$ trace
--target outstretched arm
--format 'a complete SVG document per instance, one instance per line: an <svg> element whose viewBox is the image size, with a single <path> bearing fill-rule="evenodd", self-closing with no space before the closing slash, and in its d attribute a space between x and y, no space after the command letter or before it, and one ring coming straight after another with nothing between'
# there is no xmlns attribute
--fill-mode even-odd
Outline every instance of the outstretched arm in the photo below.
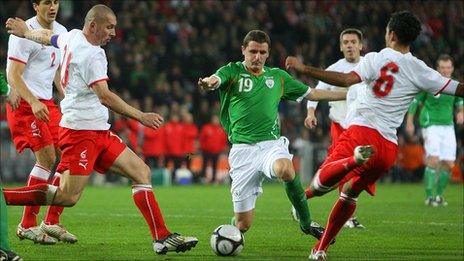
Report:
<svg viewBox="0 0 464 261"><path fill-rule="evenodd" d="M295 57L289 56L286 60L286 70L294 69L300 73L304 74L316 79L327 83L333 85L343 87L348 87L354 84L361 82L359 76L354 73L343 73L332 71L327 71L317 68L310 66L305 65Z"/></svg>
<svg viewBox="0 0 464 261"><path fill-rule="evenodd" d="M117 95L109 90L108 86L106 81L99 81L91 86L102 104L115 112L131 118L136 120L148 127L155 129L159 128L163 122L163 118L159 114L155 113L146 113L139 110L131 106L124 101Z"/></svg>
<svg viewBox="0 0 464 261"><path fill-rule="evenodd" d="M317 89L311 89L311 91L305 98L309 100L316 101L333 101L346 100L347 91L333 91Z"/></svg>
<svg viewBox="0 0 464 261"><path fill-rule="evenodd" d="M6 22L6 26L8 34L12 34L22 38L25 38L44 45L51 45L51 40L53 33L51 30L45 29L37 29L29 30L24 20L20 18L9 18Z"/></svg>
<svg viewBox="0 0 464 261"><path fill-rule="evenodd" d="M220 83L220 78L215 75L211 75L210 77L200 78L199 77L198 86L204 90L208 91L216 89Z"/></svg>

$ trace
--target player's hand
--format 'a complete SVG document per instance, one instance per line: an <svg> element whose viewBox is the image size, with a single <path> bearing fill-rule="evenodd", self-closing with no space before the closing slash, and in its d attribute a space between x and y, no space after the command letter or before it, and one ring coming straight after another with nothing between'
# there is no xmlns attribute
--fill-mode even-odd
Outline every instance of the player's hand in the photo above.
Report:
<svg viewBox="0 0 464 261"><path fill-rule="evenodd" d="M49 112L47 106L38 100L34 100L30 105L33 113L35 117L43 121L48 122L49 120Z"/></svg>
<svg viewBox="0 0 464 261"><path fill-rule="evenodd" d="M304 121L304 124L306 128L311 129L315 128L317 125L317 117L316 119L315 115L308 114Z"/></svg>
<svg viewBox="0 0 464 261"><path fill-rule="evenodd" d="M305 67L305 65L297 58L292 56L288 56L290 57L287 57L285 62L285 66L287 70L292 69L293 69L299 72L303 72Z"/></svg>
<svg viewBox="0 0 464 261"><path fill-rule="evenodd" d="M414 137L415 133L415 127L413 122L407 121L406 124L406 133L407 133L409 137Z"/></svg>
<svg viewBox="0 0 464 261"><path fill-rule="evenodd" d="M464 123L464 113L461 111L457 113L456 116L456 123L460 125Z"/></svg>
<svg viewBox="0 0 464 261"><path fill-rule="evenodd" d="M17 18L9 18L6 22L7 33L12 34L22 38L24 38L24 34L28 31L27 25L26 25L25 21L20 18L16 17Z"/></svg>
<svg viewBox="0 0 464 261"><path fill-rule="evenodd" d="M216 77L208 77L206 78L199 78L198 82L198 86L204 90L213 90L218 83L218 78Z"/></svg>
<svg viewBox="0 0 464 261"><path fill-rule="evenodd" d="M163 124L163 120L164 121L162 116L156 113L144 113L141 119L140 118L140 123L141 123L145 126L153 129L157 129Z"/></svg>
<svg viewBox="0 0 464 261"><path fill-rule="evenodd" d="M17 92L15 88L10 88L10 92L9 92L7 100L10 105L11 105L12 109L12 110L16 110L19 106L21 98L19 94Z"/></svg>

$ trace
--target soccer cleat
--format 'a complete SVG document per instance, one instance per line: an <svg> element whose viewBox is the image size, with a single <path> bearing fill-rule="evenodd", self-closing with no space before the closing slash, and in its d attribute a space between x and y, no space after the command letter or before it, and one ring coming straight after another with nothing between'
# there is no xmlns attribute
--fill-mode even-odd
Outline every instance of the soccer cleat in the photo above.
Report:
<svg viewBox="0 0 464 261"><path fill-rule="evenodd" d="M370 158L374 153L373 147L371 145L368 145L364 146L357 146L354 151L354 158L357 164L359 165L363 164L369 160Z"/></svg>
<svg viewBox="0 0 464 261"><path fill-rule="evenodd" d="M23 259L18 255L12 251L11 250L7 251L0 249L0 261L22 261Z"/></svg>
<svg viewBox="0 0 464 261"><path fill-rule="evenodd" d="M303 232L304 233L310 235L319 240L321 239L323 234L325 230L326 229L317 223L318 222L311 221L311 224L309 229L304 229L300 224L300 228ZM330 243L330 244L334 244L336 240L335 241L335 237Z"/></svg>
<svg viewBox="0 0 464 261"><path fill-rule="evenodd" d="M428 197L427 199L426 197L425 204L427 206L432 206L434 203L434 199L432 197Z"/></svg>
<svg viewBox="0 0 464 261"><path fill-rule="evenodd" d="M344 227L351 228L360 228L362 229L366 227L364 226L358 221L356 217L353 217L349 219L344 225Z"/></svg>
<svg viewBox="0 0 464 261"><path fill-rule="evenodd" d="M184 236L180 235L177 233L173 233L161 240L156 240L153 242L153 246L154 250L157 254L165 254L172 251L179 252L184 252L189 250L194 247L195 247L198 242L198 239L194 237Z"/></svg>
<svg viewBox="0 0 464 261"><path fill-rule="evenodd" d="M23 228L20 223L17 228L16 234L20 240L27 239L32 241L35 243L45 244L49 245L58 243L56 242L58 241L54 238L49 236L38 226L27 228Z"/></svg>
<svg viewBox="0 0 464 261"><path fill-rule="evenodd" d="M74 235L70 233L60 224L49 225L45 224L42 220L42 222L40 226L41 230L43 231L50 236L59 240L60 241L67 243L74 243L78 241L77 237Z"/></svg>
<svg viewBox="0 0 464 261"><path fill-rule="evenodd" d="M313 249L312 248L311 253L309 257L310 260L327 260L327 256L324 250L321 250L317 251Z"/></svg>
<svg viewBox="0 0 464 261"><path fill-rule="evenodd" d="M436 196L435 200L432 202L432 206L436 207L441 206L447 206L448 204L444 199L442 196Z"/></svg>

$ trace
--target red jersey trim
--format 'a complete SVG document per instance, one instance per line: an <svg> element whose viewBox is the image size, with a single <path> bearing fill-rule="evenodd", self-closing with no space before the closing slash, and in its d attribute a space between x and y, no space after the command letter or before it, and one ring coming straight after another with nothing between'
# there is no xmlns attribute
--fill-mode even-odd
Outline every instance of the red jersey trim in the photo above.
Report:
<svg viewBox="0 0 464 261"><path fill-rule="evenodd" d="M435 96L439 95L449 84L451 81L451 79L449 79L447 83L435 94L433 95Z"/></svg>
<svg viewBox="0 0 464 261"><path fill-rule="evenodd" d="M28 64L26 62L14 57L10 57L12 56L8 57L8 59L18 62L25 64Z"/></svg>
<svg viewBox="0 0 464 261"><path fill-rule="evenodd" d="M102 81L107 81L110 79L107 77L104 78L96 80L89 84L90 87L93 87L94 84Z"/></svg>
<svg viewBox="0 0 464 261"><path fill-rule="evenodd" d="M34 166L39 168L45 171L50 172L50 170L37 164L34 165Z"/></svg>
<svg viewBox="0 0 464 261"><path fill-rule="evenodd" d="M359 74L354 71L349 72L353 74L359 79L360 82L362 82L362 79Z"/></svg>

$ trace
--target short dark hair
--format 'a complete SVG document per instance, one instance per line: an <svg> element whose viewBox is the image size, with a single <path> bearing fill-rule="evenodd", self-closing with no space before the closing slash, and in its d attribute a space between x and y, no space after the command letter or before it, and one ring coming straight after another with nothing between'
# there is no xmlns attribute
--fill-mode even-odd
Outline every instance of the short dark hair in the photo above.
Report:
<svg viewBox="0 0 464 261"><path fill-rule="evenodd" d="M271 43L270 38L266 32L259 30L253 30L249 32L248 32L244 39L243 40L242 46L245 47L247 47L248 43L252 41L254 41L261 44L262 43L267 43L269 48L270 48Z"/></svg>
<svg viewBox="0 0 464 261"><path fill-rule="evenodd" d="M42 0L30 0L31 2L31 4L35 4L39 5Z"/></svg>
<svg viewBox="0 0 464 261"><path fill-rule="evenodd" d="M440 61L451 61L451 62L454 67L454 60L450 55L446 54L441 54L438 58L436 62L438 67Z"/></svg>
<svg viewBox="0 0 464 261"><path fill-rule="evenodd" d="M394 31L396 34L400 43L406 45L410 45L417 37L421 31L421 24L414 14L408 11L399 11L401 12L396 12L392 14L390 19L388 23L388 27L389 31Z"/></svg>
<svg viewBox="0 0 464 261"><path fill-rule="evenodd" d="M363 34L359 29L353 28L348 28L344 30L340 33L340 43L342 40L343 35L348 34L356 34L358 38L360 43L362 43L363 39Z"/></svg>

